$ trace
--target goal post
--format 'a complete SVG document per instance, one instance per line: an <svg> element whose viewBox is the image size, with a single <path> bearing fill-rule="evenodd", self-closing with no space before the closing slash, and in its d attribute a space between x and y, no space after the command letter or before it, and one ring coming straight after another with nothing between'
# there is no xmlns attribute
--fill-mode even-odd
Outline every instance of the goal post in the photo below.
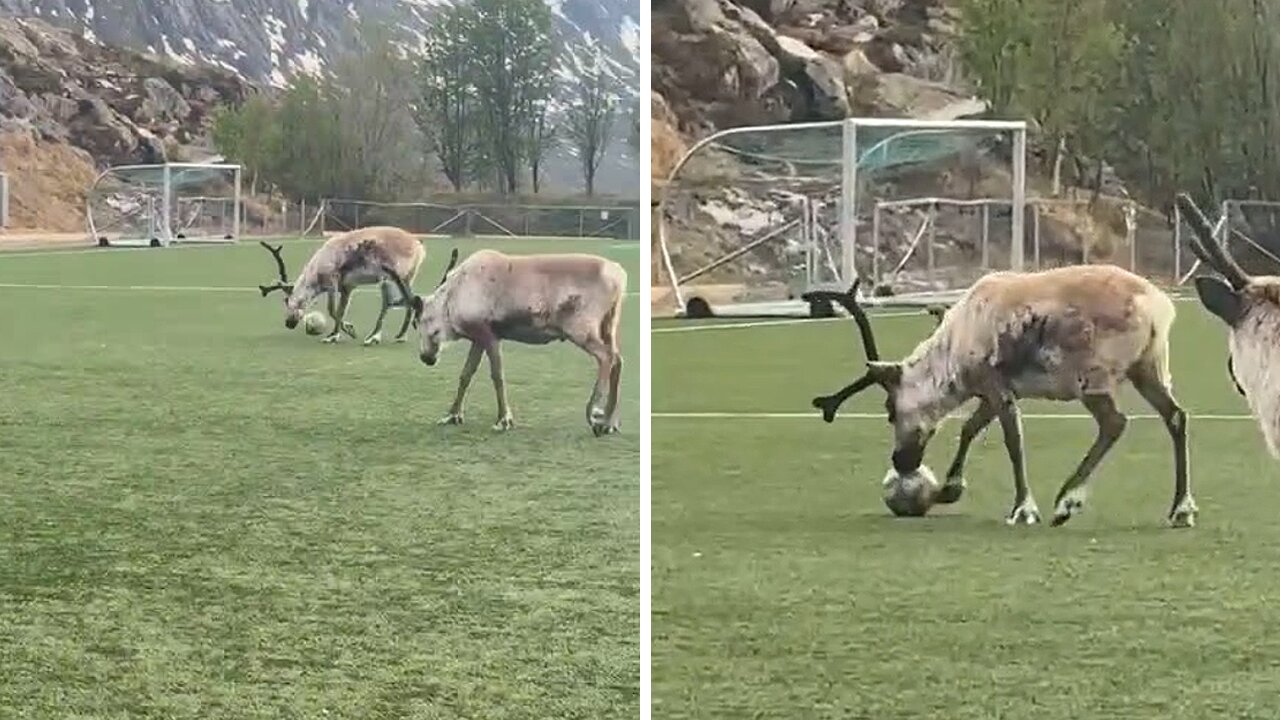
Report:
<svg viewBox="0 0 1280 720"><path fill-rule="evenodd" d="M806 291L821 289L847 290L856 278L875 280L861 286L869 304L931 303L963 292L984 270L1025 268L1026 122L1002 120L924 120L904 118L850 118L842 121L742 127L720 131L694 144L673 167L658 201L657 250L666 298L676 315L806 316L818 311L800 298ZM910 207L901 201L929 197L928 207ZM885 269L898 271L887 279Z"/></svg>
<svg viewBox="0 0 1280 720"><path fill-rule="evenodd" d="M240 237L242 216L241 166L233 164L195 163L155 164L113 166L99 173L87 191L86 221L91 240L102 246L167 246L179 243L231 243Z"/></svg>

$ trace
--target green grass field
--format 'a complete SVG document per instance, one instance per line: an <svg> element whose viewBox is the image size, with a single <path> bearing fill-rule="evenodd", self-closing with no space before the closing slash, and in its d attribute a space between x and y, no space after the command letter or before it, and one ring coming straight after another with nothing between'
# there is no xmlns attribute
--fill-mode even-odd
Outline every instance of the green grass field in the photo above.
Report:
<svg viewBox="0 0 1280 720"><path fill-rule="evenodd" d="M405 344L365 348L347 338L335 347L284 329L281 297L261 298L254 285L271 281L273 261L255 242L223 247L0 254L0 300L6 308L0 349L0 718L625 718L639 715L639 301L628 298L625 319L622 435L593 438L582 412L595 376L595 362L568 343L539 347L505 344L508 390L518 428L503 435L490 431L496 408L487 372L477 373L469 397L467 426L436 427L453 396L466 345L450 346L434 369L418 362L416 330ZM638 290L639 253L635 243L523 240L501 242L430 240L418 290L434 288L452 246L465 254L486 245L511 252L590 251L622 260ZM354 294L352 314L362 338L377 310L378 292L372 286ZM317 242L294 242L284 250L291 272L298 270ZM392 311L384 339L399 328L400 311Z"/></svg>
<svg viewBox="0 0 1280 720"><path fill-rule="evenodd" d="M1172 446L1159 420L1136 419L1096 473L1086 512L1061 528L1005 526L1013 482L997 423L970 453L967 496L920 519L893 519L880 501L879 484L887 466L892 433L883 416L883 392L868 391L845 406L845 414L876 414L823 424L809 398L833 391L862 370L862 356L851 320L678 332L689 325L656 325L653 346L653 705L655 718L868 718L1014 719L1275 717L1275 681L1280 639L1266 629L1280 622L1280 575L1274 571L1280 539L1280 472L1225 373L1225 330L1194 302L1181 303L1173 337L1175 392L1191 413L1193 489L1202 513L1194 530L1168 530L1165 521L1172 493ZM1030 482L1043 511L1051 512L1054 495L1093 439L1095 425L1088 419L1028 417L1024 422ZM900 357L929 332L932 319L916 316L874 319L883 355ZM925 461L941 475L949 464L960 422L952 419L937 434ZM1026 402L1023 413L1083 414L1080 405ZM1133 413L1152 413L1130 388L1123 404ZM676 417L687 413L727 413L723 418ZM751 413L798 413L800 417L752 417Z"/></svg>

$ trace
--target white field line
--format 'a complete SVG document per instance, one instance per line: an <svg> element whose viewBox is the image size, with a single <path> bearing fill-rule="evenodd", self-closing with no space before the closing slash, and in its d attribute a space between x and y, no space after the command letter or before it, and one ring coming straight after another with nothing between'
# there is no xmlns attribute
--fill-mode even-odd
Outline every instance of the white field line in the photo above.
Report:
<svg viewBox="0 0 1280 720"><path fill-rule="evenodd" d="M185 291L198 292L258 292L258 287L206 286L115 285L75 285L32 283L28 284L20 283L0 283L0 289L70 290L109 291L138 291L181 292ZM625 297L639 297L640 291L626 293Z"/></svg>
<svg viewBox="0 0 1280 720"><path fill-rule="evenodd" d="M652 412L651 418L664 419L792 419L821 420L821 413L815 412ZM1022 413L1021 418L1032 420L1090 420L1094 417L1088 414L1054 413L1046 414ZM1200 414L1190 413L1190 419L1195 420L1222 421L1253 421L1252 416L1245 414ZM886 416L882 413L839 413L836 419L853 420L873 420L884 422ZM1152 420L1161 419L1157 414L1127 414L1128 419ZM947 420L959 420L961 415L952 415Z"/></svg>
<svg viewBox="0 0 1280 720"><path fill-rule="evenodd" d="M784 326L839 321L850 322L850 317L835 317L833 318L801 318L739 322L730 322L674 327L651 328L651 334L685 333L699 331L747 329L751 328L777 326ZM912 317L928 314L923 310L918 311L901 311L877 313L868 313L870 319ZM1193 295L1176 295L1171 297L1176 302L1197 302L1198 298Z"/></svg>

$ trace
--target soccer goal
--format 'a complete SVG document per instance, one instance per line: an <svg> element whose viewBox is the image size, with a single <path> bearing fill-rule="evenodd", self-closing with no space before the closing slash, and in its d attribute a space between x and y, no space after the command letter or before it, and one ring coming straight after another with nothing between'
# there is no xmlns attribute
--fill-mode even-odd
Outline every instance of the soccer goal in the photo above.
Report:
<svg viewBox="0 0 1280 720"><path fill-rule="evenodd" d="M666 301L677 315L809 316L833 311L801 299L810 289L848 289L856 277L868 304L923 305L956 297L985 271L1023 268L1026 243L1024 228L1026 131L1025 122L968 120L945 121L883 118L852 118L843 121L735 128L716 133L694 145L674 167L658 203L658 242Z"/></svg>
<svg viewBox="0 0 1280 720"><path fill-rule="evenodd" d="M178 243L232 243L239 237L242 214L240 165L227 164L168 163L164 164L115 166L102 172L88 189L86 218L90 237L101 246L166 246Z"/></svg>
<svg viewBox="0 0 1280 720"><path fill-rule="evenodd" d="M0 171L0 230L7 228L9 225L9 188L8 175Z"/></svg>

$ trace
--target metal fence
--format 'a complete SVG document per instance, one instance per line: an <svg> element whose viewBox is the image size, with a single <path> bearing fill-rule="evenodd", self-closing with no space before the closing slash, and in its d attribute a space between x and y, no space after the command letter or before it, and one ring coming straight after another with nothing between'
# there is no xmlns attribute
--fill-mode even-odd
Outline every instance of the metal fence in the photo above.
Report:
<svg viewBox="0 0 1280 720"><path fill-rule="evenodd" d="M373 225L394 225L414 233L457 236L490 235L520 237L607 238L622 240L639 240L639 203L592 206L579 205L388 203L339 199L325 199L316 215L314 232L345 231Z"/></svg>

